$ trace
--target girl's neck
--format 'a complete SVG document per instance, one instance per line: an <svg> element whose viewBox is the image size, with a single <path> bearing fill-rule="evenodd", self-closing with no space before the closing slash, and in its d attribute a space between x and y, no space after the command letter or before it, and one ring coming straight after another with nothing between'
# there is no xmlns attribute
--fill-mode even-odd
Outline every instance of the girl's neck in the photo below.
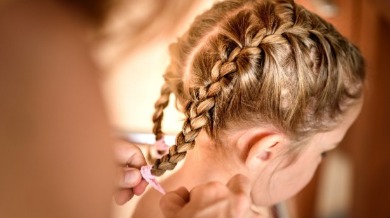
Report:
<svg viewBox="0 0 390 218"><path fill-rule="evenodd" d="M187 153L186 157L182 166L174 173L166 179L163 183L164 187L165 187L169 190L175 189L181 186L185 187L189 190L198 185L213 181L217 181L226 184L230 178L239 172L233 167L228 164L224 163L217 157L208 157L209 153L201 152L199 148L195 148Z"/></svg>
<svg viewBox="0 0 390 218"><path fill-rule="evenodd" d="M235 167L229 163L224 163L221 158L215 157L213 158L209 156L210 151L202 152L200 150L201 148L196 148L188 152L183 164L178 170L161 183L167 191L171 191L183 186L190 190L191 190L196 186L209 182L213 182L217 181L226 184L230 179L232 177L238 173L243 173L238 170L236 165ZM273 216L271 214L268 207L251 206L253 213L253 217L265 217L269 218Z"/></svg>

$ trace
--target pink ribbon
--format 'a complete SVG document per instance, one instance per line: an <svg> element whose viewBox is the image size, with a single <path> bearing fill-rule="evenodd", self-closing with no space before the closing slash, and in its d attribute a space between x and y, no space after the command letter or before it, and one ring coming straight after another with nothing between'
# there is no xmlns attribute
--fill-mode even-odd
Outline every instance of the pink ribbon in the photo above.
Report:
<svg viewBox="0 0 390 218"><path fill-rule="evenodd" d="M151 186L162 194L164 195L166 193L164 189L162 187L157 181L155 177L151 173L152 166L151 165L141 166L140 172L142 176Z"/></svg>
<svg viewBox="0 0 390 218"><path fill-rule="evenodd" d="M154 145L152 146L151 151L152 158L153 158L157 159L162 157L168 151L169 147L170 146L166 145L164 138L160 138L162 139L156 141Z"/></svg>

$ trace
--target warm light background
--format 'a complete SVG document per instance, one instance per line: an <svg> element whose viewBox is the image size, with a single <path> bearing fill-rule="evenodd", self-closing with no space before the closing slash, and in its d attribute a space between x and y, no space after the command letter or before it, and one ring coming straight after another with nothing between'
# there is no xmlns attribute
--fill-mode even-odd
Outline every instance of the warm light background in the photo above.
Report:
<svg viewBox="0 0 390 218"><path fill-rule="evenodd" d="M139 49L131 54L130 58L125 58L124 61L118 64L107 77L104 84L104 93L107 103L110 116L115 127L121 130L133 132L144 132L151 133L152 125L151 117L154 111L154 102L158 99L161 87L163 83L163 74L170 61L168 53L168 45L171 43L187 29L195 16L211 6L214 1L208 0L198 0L187 16L178 20L179 26L175 32L169 33L163 36L158 36L147 42L146 46L142 46L142 50ZM182 116L175 110L173 97L166 111L163 124L163 130L168 133L175 134L181 129L182 121Z"/></svg>

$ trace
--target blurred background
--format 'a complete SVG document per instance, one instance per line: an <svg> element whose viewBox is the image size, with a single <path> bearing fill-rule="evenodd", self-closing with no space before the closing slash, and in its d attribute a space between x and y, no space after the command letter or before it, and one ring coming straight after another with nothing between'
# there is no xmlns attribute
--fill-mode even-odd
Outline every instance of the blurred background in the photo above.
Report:
<svg viewBox="0 0 390 218"><path fill-rule="evenodd" d="M368 80L364 106L360 116L339 148L335 151L330 153L318 171L314 179L299 195L287 202L292 217L303 218L317 217L322 218L341 218L345 217L362 218L372 217L377 218L390 217L390 132L389 127L390 121L390 0L296 0L301 4L330 22L344 35L357 45L363 53L366 59ZM175 28L162 34L145 37L146 41L141 38L138 43L145 43L146 47L142 49L135 49L130 53L131 58L125 57L108 70L112 73L107 74L104 83L104 92L111 118L116 129L129 133L151 133L152 125L151 119L154 109L154 102L159 96L159 91L163 81L162 75L169 62L168 45L186 30L196 15L202 12L213 4L214 0L197 0L188 6L188 10L175 21ZM176 111L172 100L164 118L163 129L166 133L174 135L180 130L182 117ZM135 201L131 201L128 205L117 207L116 217L128 217L131 212L131 208ZM144 13L152 8L153 1L143 1L136 9ZM102 57L109 57L111 48L108 44L102 53ZM117 21L113 21L117 29L127 23Z"/></svg>

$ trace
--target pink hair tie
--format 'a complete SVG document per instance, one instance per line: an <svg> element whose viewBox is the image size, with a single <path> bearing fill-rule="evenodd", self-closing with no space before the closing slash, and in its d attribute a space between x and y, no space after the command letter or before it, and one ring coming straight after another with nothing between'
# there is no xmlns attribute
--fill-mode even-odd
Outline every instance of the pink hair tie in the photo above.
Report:
<svg viewBox="0 0 390 218"><path fill-rule="evenodd" d="M157 181L155 177L151 173L152 166L151 165L141 166L140 172L142 176L151 186L162 194L164 195L166 193L164 189L162 187Z"/></svg>

